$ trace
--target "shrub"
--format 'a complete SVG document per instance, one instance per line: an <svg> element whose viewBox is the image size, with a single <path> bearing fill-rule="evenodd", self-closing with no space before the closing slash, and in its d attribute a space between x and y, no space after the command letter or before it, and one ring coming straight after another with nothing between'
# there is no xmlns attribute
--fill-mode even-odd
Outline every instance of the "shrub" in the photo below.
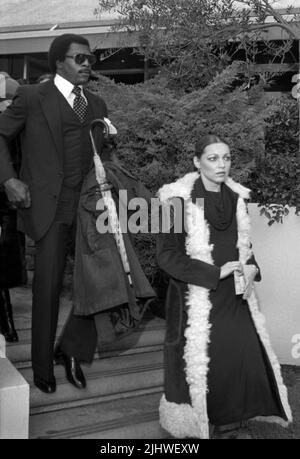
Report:
<svg viewBox="0 0 300 459"><path fill-rule="evenodd" d="M244 70L244 63L235 62L220 74L206 87L188 94L181 94L168 88L168 82L164 78L158 77L145 83L132 86L126 86L101 77L99 82L90 87L104 97L108 105L111 120L118 127L117 148L119 157L130 170L138 175L154 193L163 184L193 169L192 162L195 141L201 135L214 132L221 136L230 145L233 155L233 175L238 179L245 179L252 167L254 158L263 152L264 118L275 108L260 101L264 90L260 84L247 92L238 83Z"/></svg>
<svg viewBox="0 0 300 459"><path fill-rule="evenodd" d="M255 167L248 177L247 184L253 191L252 200L260 204L262 213L269 219L268 225L272 225L275 221L282 222L284 216L288 214L290 205L296 208L296 213L300 212L300 170L299 151L298 106L295 100L289 96L285 96L277 101L278 106L278 110L271 115L267 120L265 142L265 150L264 154L256 158Z"/></svg>

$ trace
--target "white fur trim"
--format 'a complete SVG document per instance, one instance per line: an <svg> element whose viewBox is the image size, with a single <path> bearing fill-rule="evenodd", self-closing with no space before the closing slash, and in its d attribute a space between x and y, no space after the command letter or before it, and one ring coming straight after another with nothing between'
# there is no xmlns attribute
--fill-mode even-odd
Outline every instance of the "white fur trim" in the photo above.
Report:
<svg viewBox="0 0 300 459"><path fill-rule="evenodd" d="M238 236L237 247L239 250L239 259L242 264L246 264L247 260L251 257L252 254L250 237L251 229L251 224L249 214L248 214L246 205L243 199L240 197L238 198L236 216L237 220Z"/></svg>
<svg viewBox="0 0 300 459"><path fill-rule="evenodd" d="M235 182L232 178L228 177L226 181L225 180L226 185L230 188L242 198L245 199L249 199L250 197L251 190L245 187L237 182Z"/></svg>
<svg viewBox="0 0 300 459"><path fill-rule="evenodd" d="M163 395L160 406L160 419L162 426L174 436L180 438L186 437L209 438L209 430L206 395L207 391L207 376L209 360L208 354L209 334L210 330L209 315L212 306L209 297L209 289L189 284L186 299L188 318L185 332L186 342L184 350L184 359L186 363L186 379L189 386L191 405L168 402ZM213 264L212 253L213 246L209 244L210 236L209 227L204 217L204 208L190 201L186 203L187 222L186 252L193 258ZM289 422L293 420L287 396L287 390L283 383L279 363L270 343L269 337L264 325L265 320L259 309L258 301L254 290L248 302L255 327L271 363L283 407ZM249 197L250 190L228 178L226 184L239 195L236 212L238 231L238 245L240 261L245 264L252 254L250 239L250 220L244 199ZM189 200L195 182L199 176L197 172L186 175L173 183L165 185L159 190L158 195L162 202L175 197L180 197L187 201ZM279 423L285 427L289 423L278 417L272 416L270 417L260 417L255 419Z"/></svg>
<svg viewBox="0 0 300 459"><path fill-rule="evenodd" d="M192 172L194 173L189 173L172 183L165 185L158 190L157 194L159 198L162 202L174 197L181 197L186 200L189 198L195 182L199 176L198 172Z"/></svg>
<svg viewBox="0 0 300 459"><path fill-rule="evenodd" d="M162 202L174 197L181 197L186 200L190 198L193 187L195 182L200 176L198 172L191 172L176 180L176 181L169 184L166 184L159 189L157 193L158 196ZM244 199L249 199L251 190L234 181L232 178L228 177L225 182L227 186Z"/></svg>
<svg viewBox="0 0 300 459"><path fill-rule="evenodd" d="M209 315L212 305L209 299L209 290L205 288L189 284L187 292L186 301L188 308L188 313L187 326L185 331L186 343L184 350L184 359L186 363L186 378L189 385L189 390L193 409L197 417L200 430L200 438L209 438L209 429L207 413L207 403L206 399L207 387L207 377L209 360L208 353L208 349L210 330ZM207 223L204 218L204 209L198 205L188 202L187 207L187 227L186 250L187 254L194 258L213 264L211 252L212 252L213 246L209 244L209 228Z"/></svg>
<svg viewBox="0 0 300 459"><path fill-rule="evenodd" d="M196 415L191 405L187 404L179 404L167 401L164 395L163 395L160 401L159 410L159 417L161 426L170 433L173 437L178 438L184 438L188 437L199 438L199 433L198 420Z"/></svg>

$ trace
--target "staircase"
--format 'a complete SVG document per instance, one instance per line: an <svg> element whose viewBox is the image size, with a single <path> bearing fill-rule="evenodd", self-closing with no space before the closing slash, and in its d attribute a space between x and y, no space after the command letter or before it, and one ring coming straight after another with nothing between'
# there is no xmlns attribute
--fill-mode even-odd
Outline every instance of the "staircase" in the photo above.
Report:
<svg viewBox="0 0 300 459"><path fill-rule="evenodd" d="M96 354L92 365L82 365L87 382L87 388L83 390L77 389L66 381L64 369L60 364L55 367L55 374L57 382L57 391L53 394L44 394L34 386L30 357L31 297L30 288L18 288L11 291L15 317L15 322L19 337L19 343L7 345L7 356L30 384L30 408L29 437L33 439L86 439L152 439L167 438L167 434L158 424L158 406L162 391L163 377L163 358L162 347L164 336L164 320L154 317L149 312L137 331L110 346L104 353ZM62 298L59 318L58 335L68 315L71 305L67 298Z"/></svg>

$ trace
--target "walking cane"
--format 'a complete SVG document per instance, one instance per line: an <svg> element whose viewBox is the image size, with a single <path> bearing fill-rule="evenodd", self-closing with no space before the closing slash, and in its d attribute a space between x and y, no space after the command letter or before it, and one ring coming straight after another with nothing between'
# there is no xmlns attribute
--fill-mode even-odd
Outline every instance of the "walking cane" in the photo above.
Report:
<svg viewBox="0 0 300 459"><path fill-rule="evenodd" d="M96 126L99 126L103 128L104 139L109 139L109 126L107 122L102 119L94 119L90 125L90 136L94 157L95 173L97 182L99 185L102 199L108 212L109 232L113 233L116 243L122 262L124 270L127 275L129 283L132 287L132 280L130 274L130 266L128 260L126 249L115 203L111 193L112 186L107 179L105 170L99 153L97 149L93 132Z"/></svg>

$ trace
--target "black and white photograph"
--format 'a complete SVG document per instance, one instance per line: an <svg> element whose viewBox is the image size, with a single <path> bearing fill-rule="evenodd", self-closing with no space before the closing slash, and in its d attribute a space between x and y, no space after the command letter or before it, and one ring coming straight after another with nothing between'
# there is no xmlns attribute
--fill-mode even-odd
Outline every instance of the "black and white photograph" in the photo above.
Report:
<svg viewBox="0 0 300 459"><path fill-rule="evenodd" d="M93 453L111 455L200 454L201 440L300 439L300 0L0 0L0 439L93 439Z"/></svg>

